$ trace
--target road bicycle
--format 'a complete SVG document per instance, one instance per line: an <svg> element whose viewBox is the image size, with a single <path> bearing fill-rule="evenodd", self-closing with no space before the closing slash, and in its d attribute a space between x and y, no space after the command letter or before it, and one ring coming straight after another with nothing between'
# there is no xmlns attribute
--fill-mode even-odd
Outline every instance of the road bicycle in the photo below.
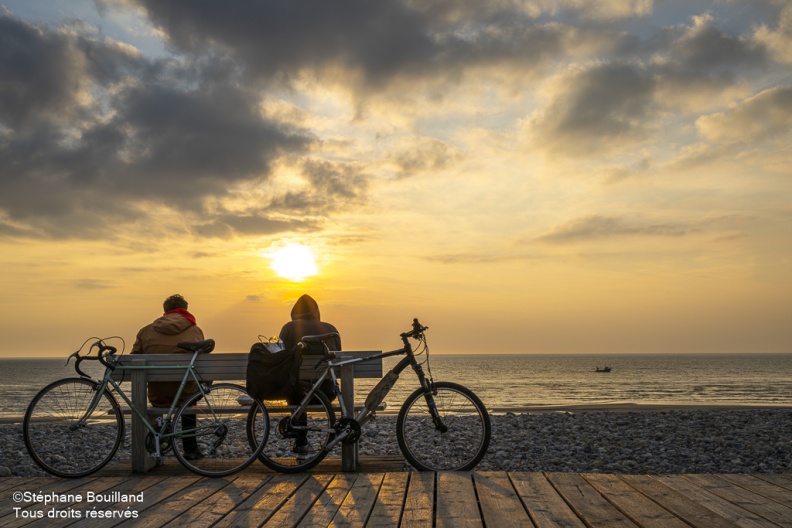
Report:
<svg viewBox="0 0 792 528"><path fill-rule="evenodd" d="M249 397L245 388L232 384L212 384L201 379L194 366L197 357L214 349L214 340L178 343L178 347L193 353L189 365L168 366L118 365L117 348L104 343L103 339L91 338L67 359L66 366L75 357L75 370L80 377L61 379L46 386L33 398L24 416L23 431L25 445L33 460L47 472L60 477L84 477L104 467L113 457L124 439L125 427L123 413L111 389L139 416L147 429L146 447L152 457L158 460L171 449L182 465L201 476L214 477L227 476L243 469L254 462L262 449L250 445L251 437L265 446L269 422L266 409L260 401ZM138 409L111 375L115 371L155 369L183 369L184 375L166 416L156 419L154 425L148 421L146 408ZM81 361L97 360L106 368L102 379L97 381L80 369ZM188 396L180 407L178 403L188 380L196 382L198 391ZM94 339L85 356L80 354L87 343ZM251 406L240 407L239 398L244 398ZM95 347L97 351L96 357L90 355ZM255 425L252 429L247 426L253 421Z"/></svg>
<svg viewBox="0 0 792 528"><path fill-rule="evenodd" d="M372 417L376 409L408 366L412 367L420 385L404 402L397 417L396 433L399 446L408 463L420 471L472 470L487 453L491 435L490 419L484 404L470 389L455 383L434 381L429 366L429 353L425 335L427 328L414 319L411 331L400 334L403 345L401 349L350 359L339 358L326 346L326 341L337 333L304 337L297 345L300 350L320 344L325 357L317 369L317 375L298 406L268 407L270 421L268 442L258 458L270 468L285 473L300 472L314 467L339 443L355 443L361 437L361 429ZM406 356L378 382L368 395L358 415L339 397L341 418L337 421L330 401L319 388L325 379L331 379L334 393L340 395L337 372L343 365L400 355ZM251 415L248 425L251 448L259 449L254 434L262 415ZM414 351L410 342L411 338L418 341L418 350ZM423 364L427 366L428 376L424 373ZM417 356L423 355L423 361L419 362Z"/></svg>

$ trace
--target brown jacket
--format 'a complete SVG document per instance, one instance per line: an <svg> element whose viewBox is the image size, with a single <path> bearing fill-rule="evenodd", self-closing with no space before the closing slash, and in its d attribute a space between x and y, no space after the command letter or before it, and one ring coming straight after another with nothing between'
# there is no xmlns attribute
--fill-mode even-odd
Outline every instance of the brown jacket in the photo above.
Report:
<svg viewBox="0 0 792 528"><path fill-rule="evenodd" d="M139 331L132 349L132 354L157 354L192 353L176 346L179 342L192 341L199 341L205 339L202 330L184 314L168 312ZM148 387L148 398L152 405L159 407L170 407L180 384L179 382L149 382ZM179 404L183 403L189 395L199 390L194 382L187 382L180 398Z"/></svg>

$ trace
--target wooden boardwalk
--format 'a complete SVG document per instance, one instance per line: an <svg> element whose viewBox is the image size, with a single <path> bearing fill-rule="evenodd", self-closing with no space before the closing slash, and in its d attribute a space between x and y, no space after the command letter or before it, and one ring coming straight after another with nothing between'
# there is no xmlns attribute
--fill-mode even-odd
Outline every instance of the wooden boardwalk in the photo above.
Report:
<svg viewBox="0 0 792 528"><path fill-rule="evenodd" d="M207 527L299 526L438 527L650 527L669 528L792 527L792 475L678 475L668 476L501 472L441 473L377 472L366 473L316 472L291 476L250 469L225 479L204 479L186 474L170 472L143 476L116 474L73 480L46 478L0 478L0 527L76 526ZM13 494L29 492L60 496L48 505L28 503ZM88 493L108 498L106 502L88 502ZM117 517L91 519L89 515L115 515ZM118 519L118 515L135 515L131 520Z"/></svg>

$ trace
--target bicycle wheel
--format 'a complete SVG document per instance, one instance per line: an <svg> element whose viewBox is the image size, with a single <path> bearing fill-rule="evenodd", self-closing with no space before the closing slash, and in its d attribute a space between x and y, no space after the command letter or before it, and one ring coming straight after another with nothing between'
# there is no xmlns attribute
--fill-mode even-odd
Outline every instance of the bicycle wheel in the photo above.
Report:
<svg viewBox="0 0 792 528"><path fill-rule="evenodd" d="M124 435L124 422L123 415L115 399L106 391L101 394L94 410L87 415L100 385L94 381L78 378L68 378L53 382L40 391L33 399L27 409L23 423L23 435L26 448L36 464L53 475L70 478L86 476L100 469L110 461L116 452Z"/></svg>
<svg viewBox="0 0 792 528"><path fill-rule="evenodd" d="M231 384L218 384L209 387L203 395L199 392L190 396L178 410L174 417L172 427L175 434L173 443L175 455L185 467L202 476L219 477L230 475L245 468L253 462L260 452L260 448L253 447L248 441L247 434L254 436L260 446L266 443L269 423L266 409L260 401L250 397L243 387ZM257 425L252 431L247 432L248 415L258 416ZM246 402L252 401L250 407Z"/></svg>
<svg viewBox="0 0 792 528"><path fill-rule="evenodd" d="M335 416L330 402L321 391L316 391L303 417L292 422L290 418L293 408L282 406L268 406L270 435L266 445L259 455L261 462L271 469L285 473L298 473L316 466L327 454L323 447L335 436ZM250 432L257 427L258 416L251 416L248 427L251 446L256 444Z"/></svg>
<svg viewBox="0 0 792 528"><path fill-rule="evenodd" d="M422 471L467 471L476 466L486 453L491 438L491 428L489 416L482 402L472 391L458 384L447 382L438 382L434 384L435 391L427 395L423 389L418 389L407 398L398 415L396 432L399 445L407 461L415 468ZM440 431L434 423L427 399L431 396L437 408L438 414L447 428L445 432Z"/></svg>

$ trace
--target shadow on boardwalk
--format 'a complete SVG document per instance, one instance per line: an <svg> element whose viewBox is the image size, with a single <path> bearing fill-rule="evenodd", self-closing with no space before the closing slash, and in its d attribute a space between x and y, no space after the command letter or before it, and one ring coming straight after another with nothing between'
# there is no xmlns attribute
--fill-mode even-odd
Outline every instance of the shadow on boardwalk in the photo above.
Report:
<svg viewBox="0 0 792 528"><path fill-rule="evenodd" d="M104 476L70 480L50 478L0 478L0 526L53 526L52 514L59 519L57 526L189 526L193 528L208 526L315 526L494 527L506 526L625 527L729 527L792 526L792 474L731 475L677 475L669 476L502 472L442 473L388 472L354 473L325 472L285 475L249 470L225 479L205 479L181 473L167 472L143 476L112 472ZM40 497L19 497L18 493L32 492ZM89 502L91 493L102 499Z"/></svg>

